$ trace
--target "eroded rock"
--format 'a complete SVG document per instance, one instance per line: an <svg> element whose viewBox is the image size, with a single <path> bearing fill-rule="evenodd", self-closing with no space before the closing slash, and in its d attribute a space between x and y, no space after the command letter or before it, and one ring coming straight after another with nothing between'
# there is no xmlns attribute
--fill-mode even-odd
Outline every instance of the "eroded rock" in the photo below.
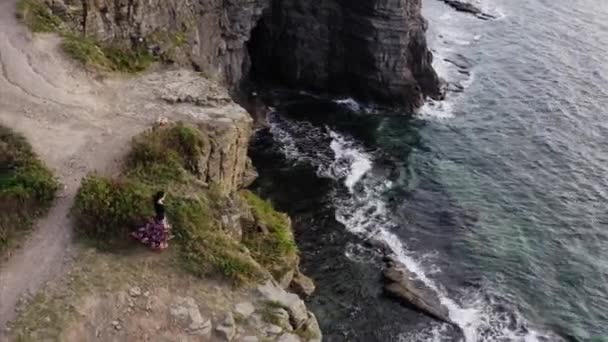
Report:
<svg viewBox="0 0 608 342"><path fill-rule="evenodd" d="M234 312L242 317L246 319L250 317L255 311L255 308L251 302L243 302L235 305Z"/></svg>
<svg viewBox="0 0 608 342"><path fill-rule="evenodd" d="M383 272L383 275L386 283L384 289L388 295L397 299L402 303L436 320L454 325L449 316L448 308L442 305L436 292L417 279L404 265L395 260L389 260Z"/></svg>
<svg viewBox="0 0 608 342"><path fill-rule="evenodd" d="M479 8L471 3L460 0L440 0L442 1L454 9L461 12L472 14L479 18L483 20L495 19L497 17L484 12Z"/></svg>
<svg viewBox="0 0 608 342"><path fill-rule="evenodd" d="M236 335L237 332L236 329L234 317L231 312L229 312L222 323L216 327L216 330L221 337L225 340L228 341L232 341Z"/></svg>
<svg viewBox="0 0 608 342"><path fill-rule="evenodd" d="M316 287L312 279L303 274L297 269L290 284L290 290L299 295L306 298L314 293Z"/></svg>

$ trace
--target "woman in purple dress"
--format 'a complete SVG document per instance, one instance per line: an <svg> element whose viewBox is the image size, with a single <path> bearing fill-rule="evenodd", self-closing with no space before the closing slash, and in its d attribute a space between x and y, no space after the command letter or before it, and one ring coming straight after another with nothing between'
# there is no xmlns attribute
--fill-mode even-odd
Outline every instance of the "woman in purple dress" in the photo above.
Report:
<svg viewBox="0 0 608 342"><path fill-rule="evenodd" d="M155 215L154 219L147 223L145 226L141 227L131 234L132 237L153 249L159 251L166 249L168 246L168 241L170 238L170 228L165 215L165 207L164 205L165 193L161 191L156 193L153 199L155 211Z"/></svg>

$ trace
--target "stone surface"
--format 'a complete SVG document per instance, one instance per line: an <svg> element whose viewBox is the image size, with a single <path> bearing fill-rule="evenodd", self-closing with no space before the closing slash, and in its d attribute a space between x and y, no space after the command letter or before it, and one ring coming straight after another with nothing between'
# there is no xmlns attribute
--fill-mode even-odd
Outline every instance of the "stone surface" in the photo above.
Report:
<svg viewBox="0 0 608 342"><path fill-rule="evenodd" d="M250 317L255 311L255 308L251 302L243 302L235 305L234 312L242 317L246 319Z"/></svg>
<svg viewBox="0 0 608 342"><path fill-rule="evenodd" d="M69 7L69 13L65 15L66 8L58 9L56 13L62 12L62 17L69 20L72 28L82 32L87 36L118 46L133 47L146 49L169 61L193 67L209 77L230 86L238 86L249 66L249 58L245 43L249 40L250 32L271 0L82 0Z"/></svg>
<svg viewBox="0 0 608 342"><path fill-rule="evenodd" d="M220 336L221 337L225 340L228 341L232 341L236 335L236 330L235 321L233 316L231 312L229 312L222 323L216 327L216 330Z"/></svg>
<svg viewBox="0 0 608 342"><path fill-rule="evenodd" d="M308 319L308 311L303 301L295 294L289 293L277 286L269 282L258 287L259 292L269 301L273 302L282 307L289 313L291 325L296 329L302 326Z"/></svg>
<svg viewBox="0 0 608 342"><path fill-rule="evenodd" d="M258 337L254 336L245 336L240 340L243 342L259 342L259 341Z"/></svg>
<svg viewBox="0 0 608 342"><path fill-rule="evenodd" d="M302 88L339 95L351 95L363 100L413 107L421 105L424 96L442 97L438 78L432 67L432 55L427 47L425 36L426 23L421 14L421 0L367 0L351 1L329 0L135 0L83 0L70 6L56 6L51 9L69 22L71 27L87 36L115 46L148 50L164 60L193 67L211 79L220 82L234 90L251 76L264 83L275 82L282 86Z"/></svg>
<svg viewBox="0 0 608 342"><path fill-rule="evenodd" d="M249 46L252 63L252 77L263 82L274 82L292 88L301 88L343 96L352 96L361 100L410 107L420 106L425 95L438 98L442 96L438 77L431 65L433 57L427 47L425 32L427 24L421 15L421 0L368 0L350 1L328 0L273 0L272 5L254 31Z"/></svg>
<svg viewBox="0 0 608 342"><path fill-rule="evenodd" d="M303 274L298 270L297 270L290 284L290 290L299 295L305 298L311 295L315 292L316 287L314 283L310 278Z"/></svg>
<svg viewBox="0 0 608 342"><path fill-rule="evenodd" d="M284 309L282 308L274 308L271 312L273 319L274 322L280 327L288 331L289 332L293 331L293 327L291 326L289 313Z"/></svg>
<svg viewBox="0 0 608 342"><path fill-rule="evenodd" d="M319 327L318 323L314 314L308 311L303 301L295 294L289 293L273 282L268 282L258 287L258 290L265 300L272 302L281 307L289 316L289 320L284 324L288 329L288 331L293 331L298 330L303 332L308 336L312 336L311 341L322 341L322 333ZM276 311L272 313L277 313Z"/></svg>
<svg viewBox="0 0 608 342"><path fill-rule="evenodd" d="M271 324L265 328L265 332L270 335L277 335L282 333L283 332L283 328L277 325Z"/></svg>
<svg viewBox="0 0 608 342"><path fill-rule="evenodd" d="M454 324L449 317L449 313L446 307L442 305L436 292L431 289L422 282L417 280L413 274L402 264L395 260L389 260L383 272L383 275L386 283L384 288L386 293L390 296L399 300L404 304L432 318L445 323Z"/></svg>
<svg viewBox="0 0 608 342"><path fill-rule="evenodd" d="M129 291L129 295L133 297L137 297L142 295L142 293L141 288L137 287L132 287Z"/></svg>
<svg viewBox="0 0 608 342"><path fill-rule="evenodd" d="M213 186L225 195L231 194L245 186L245 177L252 167L250 159L247 154L254 121L243 108L231 100L227 89L213 84L199 73L185 70L180 71L167 71L148 74L136 80L128 95L131 100L118 109L125 115L138 115L143 112L141 103L148 103L144 111L149 118L165 117L171 122L184 121L194 125L203 133L205 143L198 158L196 173L202 186ZM226 213L231 216L236 214L230 211ZM235 229L234 236L238 236L239 232Z"/></svg>
<svg viewBox="0 0 608 342"><path fill-rule="evenodd" d="M458 11L475 15L479 18L485 20L494 19L497 17L484 12L479 8L471 3L461 0L440 0L448 5Z"/></svg>
<svg viewBox="0 0 608 342"><path fill-rule="evenodd" d="M198 305L194 299L190 297L177 297L174 301L170 308L170 313L174 318L182 323L186 331L192 334L202 336L206 336L211 333L212 327L210 320L204 318L201 314Z"/></svg>
<svg viewBox="0 0 608 342"><path fill-rule="evenodd" d="M297 335L289 333L286 333L282 335L277 339L277 342L299 342L302 340Z"/></svg>

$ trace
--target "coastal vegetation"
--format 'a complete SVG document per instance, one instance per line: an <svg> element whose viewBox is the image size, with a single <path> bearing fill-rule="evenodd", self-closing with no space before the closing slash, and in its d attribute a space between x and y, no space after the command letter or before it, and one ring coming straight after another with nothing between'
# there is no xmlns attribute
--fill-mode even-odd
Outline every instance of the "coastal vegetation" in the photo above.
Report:
<svg viewBox="0 0 608 342"><path fill-rule="evenodd" d="M100 71L111 72L138 73L145 70L153 63L159 59L143 47L137 48L131 48L115 46L111 44L99 42L72 29L58 16L53 13L49 7L39 0L18 0L18 17L34 32L42 33L55 32L63 37L62 48L65 53L88 68ZM176 38L177 42L184 40Z"/></svg>
<svg viewBox="0 0 608 342"><path fill-rule="evenodd" d="M0 125L0 255L20 236L24 235L31 227L35 219L45 214L52 202L58 187L58 183L53 174L38 158L24 137L8 128Z"/></svg>
<svg viewBox="0 0 608 342"><path fill-rule="evenodd" d="M144 223L152 214L152 196L157 190L167 191L167 213L174 237L172 244L177 250L180 263L185 269L198 276L219 273L239 283L257 282L267 278L270 273L276 277L297 266L298 257L289 219L286 215L276 211L269 202L263 200L249 190L233 194L222 194L214 184L208 185L201 181L199 162L209 143L205 134L195 126L179 123L149 129L133 139L131 151L126 159L124 169L120 177L113 179L97 175L90 175L84 179L76 197L73 212L79 235L102 249L113 250L132 246L127 244L129 231ZM241 203L245 214L253 217L242 227L242 241L222 225L223 212L231 203Z"/></svg>

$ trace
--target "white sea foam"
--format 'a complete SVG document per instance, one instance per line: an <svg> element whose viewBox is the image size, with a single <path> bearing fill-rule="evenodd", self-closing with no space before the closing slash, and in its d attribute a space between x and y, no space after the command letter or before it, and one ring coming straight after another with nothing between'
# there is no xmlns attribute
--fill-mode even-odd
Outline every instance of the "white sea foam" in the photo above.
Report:
<svg viewBox="0 0 608 342"><path fill-rule="evenodd" d="M479 298L465 305L460 304L448 297L440 286L428 277L428 273L404 244L390 229L397 226L390 220L386 204L381 195L393 185L390 181L380 181L372 177L366 177L367 173L371 171L373 164L371 155L363 151L355 142L336 132L328 130L332 140L332 149L335 154L333 166L325 170L324 175L336 179L343 179L344 185L349 189L350 197L336 203L336 219L346 227L349 231L365 238L381 241L387 245L395 256L420 280L437 293L442 304L448 309L450 317L462 329L466 342L510 340L526 342L539 341L535 332L511 331L507 323L501 322L502 318L493 313L492 307ZM434 326L427 340L436 341L441 341L442 332L445 327ZM349 248L348 253L353 254L357 249ZM438 271L435 266L433 271Z"/></svg>
<svg viewBox="0 0 608 342"><path fill-rule="evenodd" d="M342 136L330 130L330 135L332 139L330 146L334 152L337 165L343 164L345 162L350 165L344 183L351 193L354 191L354 185L371 169L372 165L369 155L356 148Z"/></svg>
<svg viewBox="0 0 608 342"><path fill-rule="evenodd" d="M352 98L343 98L345 99L340 99L333 101L336 103L340 105L342 105L346 107L350 110L356 112L361 111L362 107L357 101Z"/></svg>
<svg viewBox="0 0 608 342"><path fill-rule="evenodd" d="M278 141L285 156L289 159L310 163L318 168L317 175L342 182L348 190L348 195L334 198L336 220L344 225L350 232L358 235L367 240L381 241L388 246L393 254L421 281L438 294L441 302L448 310L450 318L462 329L466 342L491 341L515 341L528 342L557 340L545 338L528 328L517 328L527 325L517 312L496 311L492 302L479 293L473 293L456 301L449 297L444 289L428 276L440 271L437 266L423 267L423 258L411 252L400 238L392 232L399 226L390 219L392 218L382 195L394 185L389 181L373 175L373 155L366 151L352 139L328 128L309 126L305 123L275 118L271 122L271 132ZM446 338L446 326L438 323L434 323L424 329L401 336L400 341L452 341ZM345 251L346 256L356 262L366 262L366 257L360 253L364 250L350 244ZM329 143L331 149L324 149L318 144L322 141ZM320 154L319 150L323 151L334 155L329 158ZM301 142L297 139L307 139L311 136L318 140ZM297 138L291 134L298 134Z"/></svg>
<svg viewBox="0 0 608 342"><path fill-rule="evenodd" d="M443 120L450 119L454 118L453 108L453 104L450 100L438 101L429 100L416 112L416 117L420 119L435 120Z"/></svg>

